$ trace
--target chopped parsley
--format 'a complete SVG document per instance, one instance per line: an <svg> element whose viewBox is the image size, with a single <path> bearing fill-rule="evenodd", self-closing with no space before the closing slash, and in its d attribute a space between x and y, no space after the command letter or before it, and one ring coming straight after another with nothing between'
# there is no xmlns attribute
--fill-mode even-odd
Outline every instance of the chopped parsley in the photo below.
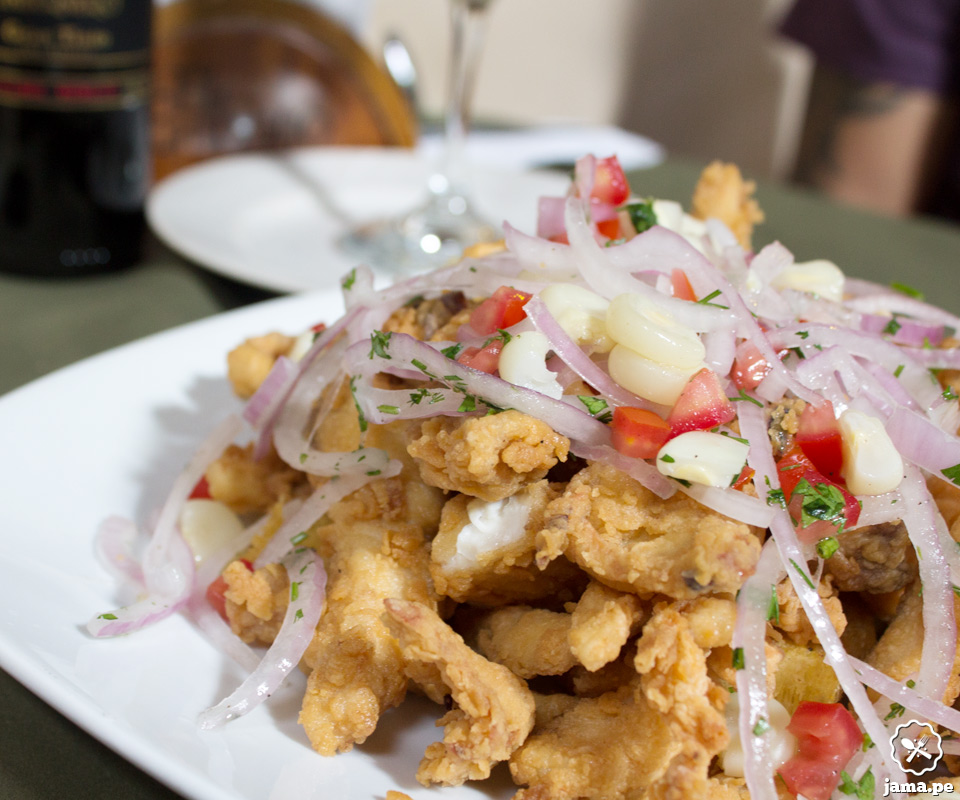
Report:
<svg viewBox="0 0 960 800"><path fill-rule="evenodd" d="M895 702L891 704L889 712L884 718L885 721L893 720L891 719L902 717L905 712L905 707L899 703Z"/></svg>
<svg viewBox="0 0 960 800"><path fill-rule="evenodd" d="M710 302L722 294L721 290L717 289L704 297L696 301L699 304L706 305L723 309L727 309L730 307L723 305Z"/></svg>
<svg viewBox="0 0 960 800"><path fill-rule="evenodd" d="M838 788L842 793L856 797L859 800L874 800L875 796L875 778L872 772L872 768L868 768L859 781L855 781L846 771L841 771L841 782Z"/></svg>
<svg viewBox="0 0 960 800"><path fill-rule="evenodd" d="M372 477L377 476L381 474L381 470L377 469L373 469L375 470L370 470L366 472L366 475Z"/></svg>
<svg viewBox="0 0 960 800"><path fill-rule="evenodd" d="M767 620L779 624L780 620L779 603L776 587L775 585L771 585L771 596L767 613Z"/></svg>
<svg viewBox="0 0 960 800"><path fill-rule="evenodd" d="M882 333L886 334L895 335L899 331L902 326L896 319L896 315L894 315L883 329Z"/></svg>
<svg viewBox="0 0 960 800"><path fill-rule="evenodd" d="M298 621L302 619L303 617L303 609L301 608L302 609L297 609L294 616L294 621Z"/></svg>
<svg viewBox="0 0 960 800"><path fill-rule="evenodd" d="M577 397L591 415L600 421L606 423L612 421L612 413L606 400L600 397L578 395Z"/></svg>
<svg viewBox="0 0 960 800"><path fill-rule="evenodd" d="M353 397L355 408L358 414L358 418L359 428L361 432L365 432L368 428L368 422L357 398L356 389L356 381L358 376L350 376L350 389Z"/></svg>
<svg viewBox="0 0 960 800"><path fill-rule="evenodd" d="M895 290L910 297L920 300L924 300L924 294L920 291L914 288L899 282L891 282L890 286Z"/></svg>
<svg viewBox="0 0 960 800"><path fill-rule="evenodd" d="M308 534L306 531L303 531L290 538L291 544L296 545L300 544L307 538Z"/></svg>
<svg viewBox="0 0 960 800"><path fill-rule="evenodd" d="M460 343L456 343L440 351L444 356L454 361L465 346ZM416 367L422 371L425 371L425 365Z"/></svg>
<svg viewBox="0 0 960 800"><path fill-rule="evenodd" d="M299 588L302 582L292 582L290 586L290 598L291 602L297 601L299 596Z"/></svg>
<svg viewBox="0 0 960 800"><path fill-rule="evenodd" d="M893 374L895 378L899 378L905 368L905 364L901 364L896 367Z"/></svg>
<svg viewBox="0 0 960 800"><path fill-rule="evenodd" d="M371 335L371 350L369 356L371 360L375 357L383 358L388 360L392 358L387 352L389 341L392 335L392 332L374 331Z"/></svg>
<svg viewBox="0 0 960 800"><path fill-rule="evenodd" d="M839 548L839 540L835 537L826 537L821 539L817 542L816 549L819 556L824 559L828 559L834 555Z"/></svg>
<svg viewBox="0 0 960 800"><path fill-rule="evenodd" d="M782 489L772 489L767 492L766 505L776 505L782 508L786 508L786 504L785 495Z"/></svg>
<svg viewBox="0 0 960 800"><path fill-rule="evenodd" d="M355 284L356 280L356 268L354 268L342 279L341 284L343 290L348 291L352 289Z"/></svg>
<svg viewBox="0 0 960 800"><path fill-rule="evenodd" d="M733 402L746 401L754 404L762 408L763 404L757 399L747 394L744 389L741 388L738 395L734 397L728 397L727 399Z"/></svg>
<svg viewBox="0 0 960 800"><path fill-rule="evenodd" d="M752 731L754 736L761 736L770 730L770 724L764 717L760 717L757 721Z"/></svg>
<svg viewBox="0 0 960 800"><path fill-rule="evenodd" d="M741 670L745 668L745 657L743 647L738 647L733 650L732 661L734 669Z"/></svg>
<svg viewBox="0 0 960 800"><path fill-rule="evenodd" d="M663 454L659 459L665 463L675 463L675 458L667 454Z"/></svg>
<svg viewBox="0 0 960 800"><path fill-rule="evenodd" d="M653 207L653 200L652 198L645 201L632 203L623 206L621 210L625 210L628 214L632 224L638 234L644 232L658 223L657 217Z"/></svg>
<svg viewBox="0 0 960 800"><path fill-rule="evenodd" d="M107 612L102 614L98 615L98 619L108 620L109 621L116 620L119 618L115 614Z"/></svg>
<svg viewBox="0 0 960 800"><path fill-rule="evenodd" d="M468 394L464 398L462 402L458 408L458 412L464 413L471 412L476 410L476 397Z"/></svg>
<svg viewBox="0 0 960 800"><path fill-rule="evenodd" d="M942 470L942 474L953 483L960 486L960 463Z"/></svg>
<svg viewBox="0 0 960 800"><path fill-rule="evenodd" d="M801 577L810 589L815 590L816 588L807 572L799 565L792 559L789 560L791 564Z"/></svg>
<svg viewBox="0 0 960 800"><path fill-rule="evenodd" d="M377 405L378 410L383 413L393 415L397 415L401 412L397 406L385 404Z"/></svg>
<svg viewBox="0 0 960 800"><path fill-rule="evenodd" d="M800 523L802 527L807 527L815 521L820 520L826 521L836 526L839 532L843 532L846 521L846 500L840 489L836 485L824 483L812 484L805 478L801 478L791 494L791 498L799 493L802 498Z"/></svg>

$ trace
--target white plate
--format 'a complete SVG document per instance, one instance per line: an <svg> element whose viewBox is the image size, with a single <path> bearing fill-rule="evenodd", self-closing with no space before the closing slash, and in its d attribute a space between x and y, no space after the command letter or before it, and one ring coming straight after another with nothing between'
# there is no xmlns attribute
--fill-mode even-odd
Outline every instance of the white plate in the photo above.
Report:
<svg viewBox="0 0 960 800"><path fill-rule="evenodd" d="M171 248L212 271L261 287L283 292L331 288L358 260L340 249L336 242L353 225L397 215L421 203L433 160L418 151L364 147L351 148L307 148L283 154L247 154L221 157L184 169L159 182L147 199L147 218L154 232ZM535 232L538 197L563 194L569 186L569 176L554 172L499 168L485 164L474 169L469 177L477 210L497 224L505 220L525 232Z"/></svg>
<svg viewBox="0 0 960 800"><path fill-rule="evenodd" d="M225 381L225 352L250 335L277 329L295 333L314 322L339 317L341 301L331 292L277 299L166 332L73 365L0 398L0 483L5 489L0 508L0 666L80 726L173 789L195 800L262 800L288 797L347 800L382 800L388 789L399 789L416 798L467 800L510 797L513 790L502 766L490 786L426 791L413 778L426 745L440 736L433 724L442 709L414 698L387 715L372 738L351 752L328 759L314 754L296 720L305 679L299 673L265 705L218 731L200 733L194 724L197 713L225 696L243 677L229 659L220 655L184 617L176 616L128 637L93 641L82 628L88 618L117 605L114 581L93 557L93 537L100 520L116 512L142 521L158 504L195 445L228 413L238 407Z"/></svg>

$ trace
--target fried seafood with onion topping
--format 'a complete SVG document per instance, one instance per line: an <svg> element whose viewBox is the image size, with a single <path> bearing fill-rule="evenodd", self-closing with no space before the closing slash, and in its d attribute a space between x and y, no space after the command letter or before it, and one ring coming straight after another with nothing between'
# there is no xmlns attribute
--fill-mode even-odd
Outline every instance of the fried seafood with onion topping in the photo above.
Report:
<svg viewBox="0 0 960 800"><path fill-rule="evenodd" d="M507 759L525 740L534 724L535 700L525 682L501 665L488 661L467 646L461 638L429 608L420 603L390 599L385 604L408 662L420 662L433 668L448 688L455 706L436 723L444 727L443 741L428 745L416 777L423 784L459 785L468 780L479 780L488 777L494 764Z"/></svg>
<svg viewBox="0 0 960 800"><path fill-rule="evenodd" d="M514 410L508 410L491 416L460 418L434 417L423 422L421 436L409 444L408 451L418 460L423 480L429 485L491 501L499 500L511 496L524 486L543 479L552 467L568 458L569 439L553 431L545 422Z"/></svg>
<svg viewBox="0 0 960 800"><path fill-rule="evenodd" d="M736 592L755 567L760 551L760 531L740 522L720 516L680 493L664 501L615 467L597 462L580 471L569 483L563 495L548 506L544 527L538 537L538 563L544 566L564 554L597 580L617 589L644 595L660 593L677 598L693 598L702 593Z"/></svg>

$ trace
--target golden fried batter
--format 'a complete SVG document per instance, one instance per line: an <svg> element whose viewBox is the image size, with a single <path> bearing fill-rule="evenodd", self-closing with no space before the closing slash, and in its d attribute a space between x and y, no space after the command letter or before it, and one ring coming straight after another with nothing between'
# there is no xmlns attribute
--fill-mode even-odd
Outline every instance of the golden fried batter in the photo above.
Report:
<svg viewBox="0 0 960 800"><path fill-rule="evenodd" d="M498 500L514 494L524 486L542 479L553 466L567 458L570 442L541 421L515 410L508 410L491 416L463 418L430 418L422 424L421 436L409 444L408 451L418 460L423 482L450 491L457 491L486 500Z"/></svg>
<svg viewBox="0 0 960 800"><path fill-rule="evenodd" d="M535 723L535 700L525 682L500 665L488 661L467 646L462 639L428 607L420 603L391 599L385 603L408 661L434 664L451 692L455 707L437 722L445 727L443 741L428 745L416 777L423 784L459 785L468 780L479 780L488 777L494 764L507 759L526 738Z"/></svg>
<svg viewBox="0 0 960 800"><path fill-rule="evenodd" d="M680 493L666 500L660 499L635 480L611 466L597 462L578 472L562 496L548 506L545 526L538 536L538 564L545 565L562 554L579 565L590 575L610 587L640 594L661 593L676 598L693 598L702 593L734 593L754 569L760 552L759 530L716 514Z"/></svg>
<svg viewBox="0 0 960 800"><path fill-rule="evenodd" d="M805 613L790 579L786 577L777 587L777 597L779 608L779 620L774 627L784 633L787 639L796 644L804 645L819 642L816 634ZM823 602L824 607L838 635L842 635L846 626L846 620L841 602L833 585L832 579L827 575L818 583L817 592Z"/></svg>
<svg viewBox="0 0 960 800"><path fill-rule="evenodd" d="M736 165L714 161L704 169L695 188L692 200L691 214L701 219L717 218L728 226L745 249L751 249L751 239L754 225L764 220L764 215L757 202L752 196L756 188L755 181L744 181L739 169Z"/></svg>
<svg viewBox="0 0 960 800"><path fill-rule="evenodd" d="M538 675L559 675L568 671L577 661L570 649L568 638L571 628L572 618L570 614L525 606L507 606L488 613L483 619L477 637L477 649L485 657L508 668L519 677L528 679Z"/></svg>
<svg viewBox="0 0 960 800"><path fill-rule="evenodd" d="M234 391L240 397L246 399L254 394L268 374L279 356L288 354L297 339L276 332L248 339L229 353L227 357L228 376Z"/></svg>
<svg viewBox="0 0 960 800"><path fill-rule="evenodd" d="M212 498L224 503L237 513L256 512L265 513L276 501L290 499L304 483L302 474L286 465L272 448L266 456L258 460L253 457L254 445L250 443L244 447L229 445L219 458L208 467L205 474Z"/></svg>
<svg viewBox="0 0 960 800"><path fill-rule="evenodd" d="M571 653L587 670L593 672L616 660L629 637L638 631L646 616L640 599L634 595L620 592L596 581L591 581L572 611L568 640Z"/></svg>
<svg viewBox="0 0 960 800"><path fill-rule="evenodd" d="M362 498L351 497L341 506L330 511L334 521L311 532L311 541L319 541L318 552L331 554L327 562L329 581L326 606L314 637L301 663L310 673L299 719L314 749L325 756L344 751L365 740L375 728L382 712L404 700L407 680L399 644L383 619L383 601L389 597L413 599L431 608L437 605L427 570L429 555L421 529L408 523L362 518L369 510Z"/></svg>
<svg viewBox="0 0 960 800"><path fill-rule="evenodd" d="M281 626L289 600L289 581L286 569L278 564L269 564L253 572L242 561L232 561L221 574L228 586L224 593L227 618L234 633L248 644L272 644Z"/></svg>

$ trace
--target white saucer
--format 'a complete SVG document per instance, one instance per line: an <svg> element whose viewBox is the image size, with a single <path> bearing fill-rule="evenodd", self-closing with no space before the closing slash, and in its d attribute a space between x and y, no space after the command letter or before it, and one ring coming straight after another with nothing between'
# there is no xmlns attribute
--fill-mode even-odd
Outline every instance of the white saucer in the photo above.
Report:
<svg viewBox="0 0 960 800"><path fill-rule="evenodd" d="M222 157L181 170L157 184L147 201L147 218L154 232L171 248L204 267L246 283L281 292L333 288L357 260L338 248L337 241L352 225L402 213L421 202L433 161L420 151L366 147L349 148L309 148L277 154L246 154ZM506 220L523 231L535 232L538 197L565 193L570 176L556 172L494 167L486 163L473 169L470 179L476 208L496 224Z"/></svg>

